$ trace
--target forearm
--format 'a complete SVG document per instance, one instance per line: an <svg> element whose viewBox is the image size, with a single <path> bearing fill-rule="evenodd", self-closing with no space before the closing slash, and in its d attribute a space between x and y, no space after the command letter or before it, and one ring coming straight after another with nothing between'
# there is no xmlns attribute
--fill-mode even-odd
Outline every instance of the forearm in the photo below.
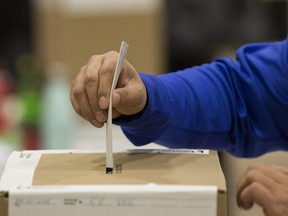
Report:
<svg viewBox="0 0 288 216"><path fill-rule="evenodd" d="M148 103L144 111L134 119L122 125L123 131L134 144L143 144L151 142L156 142L169 147L186 148L209 148L219 150L225 150L239 156L255 156L272 150L287 149L288 143L286 134L288 127L288 86L286 42L278 42L280 43L251 45L244 47L238 51L237 62L229 59L221 59L212 63L184 70L180 72L157 76L145 75L141 76L146 86L148 93Z"/></svg>

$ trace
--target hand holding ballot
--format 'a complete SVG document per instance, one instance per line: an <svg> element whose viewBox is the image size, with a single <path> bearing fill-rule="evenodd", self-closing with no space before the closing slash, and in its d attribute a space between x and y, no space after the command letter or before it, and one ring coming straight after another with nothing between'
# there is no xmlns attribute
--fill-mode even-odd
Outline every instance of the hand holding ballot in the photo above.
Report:
<svg viewBox="0 0 288 216"><path fill-rule="evenodd" d="M109 95L118 56L118 52L112 51L101 55L95 55L91 57L86 65L82 67L76 77L72 82L70 94L70 99L74 109L77 113L96 127L102 127L107 119L107 111L109 103ZM113 103L113 118L123 115L131 115L140 112L145 106L147 98L145 87L136 70L125 59L122 69L116 88L113 92L112 105Z"/></svg>

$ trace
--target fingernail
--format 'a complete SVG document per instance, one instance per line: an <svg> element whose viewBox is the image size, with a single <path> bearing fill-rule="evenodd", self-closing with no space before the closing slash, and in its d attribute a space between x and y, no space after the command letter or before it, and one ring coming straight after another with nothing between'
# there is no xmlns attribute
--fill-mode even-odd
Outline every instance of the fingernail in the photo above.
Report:
<svg viewBox="0 0 288 216"><path fill-rule="evenodd" d="M120 102L121 98L119 94L118 93L114 93L113 96L113 103L114 105L118 105Z"/></svg>
<svg viewBox="0 0 288 216"><path fill-rule="evenodd" d="M94 127L99 127L99 123L95 120L94 120L91 122Z"/></svg>
<svg viewBox="0 0 288 216"><path fill-rule="evenodd" d="M106 109L107 108L106 105L106 98L103 96L102 95L99 99L99 107L102 109Z"/></svg>
<svg viewBox="0 0 288 216"><path fill-rule="evenodd" d="M106 120L106 118L104 114L102 114L104 113L100 111L96 113L96 119L100 122L105 122Z"/></svg>

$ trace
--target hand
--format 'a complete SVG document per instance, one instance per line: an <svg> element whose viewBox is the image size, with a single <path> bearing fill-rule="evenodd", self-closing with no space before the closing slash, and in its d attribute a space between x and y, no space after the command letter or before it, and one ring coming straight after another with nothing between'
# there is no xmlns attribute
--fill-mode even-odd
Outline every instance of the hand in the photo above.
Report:
<svg viewBox="0 0 288 216"><path fill-rule="evenodd" d="M110 91L118 56L118 52L112 51L102 55L95 55L91 57L86 65L82 67L72 82L70 92L70 98L73 108L77 113L96 127L102 127L107 119L107 111L109 104ZM135 69L125 60L122 67L122 70L117 83L116 88L113 92L112 97L112 106L113 104L112 114L113 118L119 117L121 115L131 115L139 112L144 108L147 99L147 95L145 86Z"/></svg>
<svg viewBox="0 0 288 216"><path fill-rule="evenodd" d="M252 207L255 202L262 207L264 212L266 216L284 216L288 215L288 168L279 166L269 165L258 165L252 165L241 177L238 182L237 187L237 198L238 206L243 208L248 209Z"/></svg>

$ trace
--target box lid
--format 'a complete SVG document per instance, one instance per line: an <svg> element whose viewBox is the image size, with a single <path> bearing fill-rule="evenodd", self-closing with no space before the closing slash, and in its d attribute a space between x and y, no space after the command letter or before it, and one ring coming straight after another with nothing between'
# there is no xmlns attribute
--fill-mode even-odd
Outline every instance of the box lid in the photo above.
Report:
<svg viewBox="0 0 288 216"><path fill-rule="evenodd" d="M2 177L0 181L0 190L9 190L10 187L16 187L20 185L61 185L66 184L75 185L79 184L83 185L87 184L146 184L150 183L161 184L194 185L214 185L218 187L218 190L226 191L225 179L218 158L217 152L213 151L206 151L184 150L163 150L147 150L124 152L114 153L114 159L115 165L114 174L110 175L105 173L105 154L94 152L68 151L33 151L13 152L8 161Z"/></svg>
<svg viewBox="0 0 288 216"><path fill-rule="evenodd" d="M159 152L157 153L146 153L118 153L114 154L114 161L115 163L114 174L110 175L105 172L105 153L76 153L42 154L41 158L35 170L33 181L33 185L47 185L72 184L70 185L85 184L146 184L153 183L157 184L198 185L213 185L217 186L219 190L226 190L225 182L216 151L212 151L208 154L190 154L176 153L168 154Z"/></svg>
<svg viewBox="0 0 288 216"><path fill-rule="evenodd" d="M145 207L150 206L149 209L157 215L159 210L166 212L166 207L172 208L169 215L176 215L172 212L181 206L181 211L191 212L193 206L193 212L208 211L206 208L201 208L194 202L198 201L200 206L209 206L209 214L215 215L217 201L217 215L226 215L226 190L225 179L218 158L217 152L205 150L147 150L122 152L114 154L115 169L113 174L106 174L106 157L105 153L70 151L33 151L13 152L7 162L0 184L0 208L5 210L0 212L0 216L8 216L8 211L14 215L23 215L23 211L30 215L35 213L35 207L50 214L53 209L54 215L71 211L70 201L75 201L78 207L73 210L73 215L78 215L77 211L85 211L93 215L96 209L87 207L86 204L91 202L91 197L95 198L95 194L107 203L112 205L118 211L119 200L126 205L127 197L133 200L133 204L140 204ZM57 208L51 208L42 200L48 200L57 204ZM136 211L127 206L121 206L132 213ZM161 203L155 208L155 195L159 196L156 201ZM121 197L115 198L115 194L121 193ZM173 205L166 202L167 196ZM143 199L148 195L150 199ZM101 212L103 208L96 208ZM218 188L217 200L215 197ZM21 200L21 208L18 204Z"/></svg>

